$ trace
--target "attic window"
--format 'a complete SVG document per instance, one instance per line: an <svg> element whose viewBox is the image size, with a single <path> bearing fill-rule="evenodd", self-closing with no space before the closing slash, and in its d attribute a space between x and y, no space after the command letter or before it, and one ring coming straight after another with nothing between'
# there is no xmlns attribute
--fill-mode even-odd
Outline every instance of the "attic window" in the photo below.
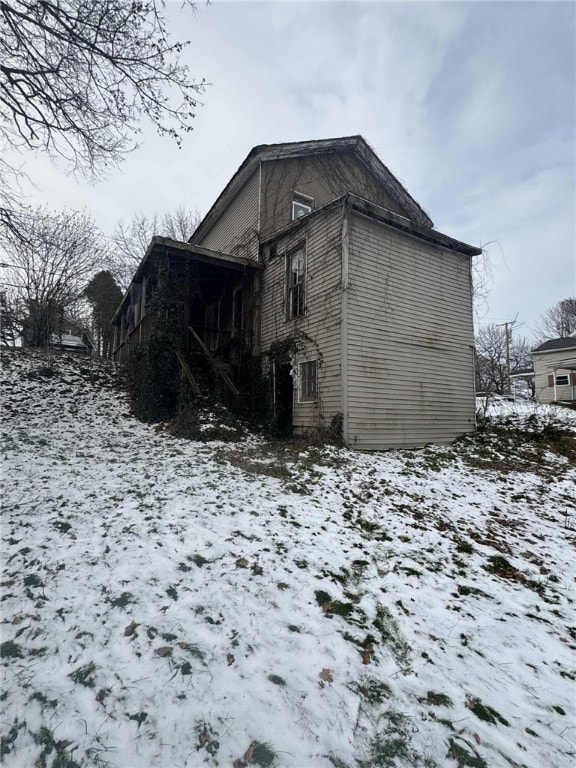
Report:
<svg viewBox="0 0 576 768"><path fill-rule="evenodd" d="M312 211L314 203L314 199L310 197L297 192L293 192L292 203L291 220L294 221L308 214Z"/></svg>

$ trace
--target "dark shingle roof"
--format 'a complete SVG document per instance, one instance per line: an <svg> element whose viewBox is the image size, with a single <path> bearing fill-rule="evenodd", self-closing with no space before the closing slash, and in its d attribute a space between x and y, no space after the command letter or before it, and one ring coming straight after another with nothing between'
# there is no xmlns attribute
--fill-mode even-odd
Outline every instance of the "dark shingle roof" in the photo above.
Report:
<svg viewBox="0 0 576 768"><path fill-rule="evenodd" d="M564 337L548 340L533 350L531 352L536 353L545 352L576 348L576 336L570 336L568 337Z"/></svg>

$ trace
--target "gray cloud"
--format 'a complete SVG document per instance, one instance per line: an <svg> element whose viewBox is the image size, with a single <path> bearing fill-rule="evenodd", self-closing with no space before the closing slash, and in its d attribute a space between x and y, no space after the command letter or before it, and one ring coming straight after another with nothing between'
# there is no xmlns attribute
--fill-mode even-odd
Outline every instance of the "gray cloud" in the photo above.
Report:
<svg viewBox="0 0 576 768"><path fill-rule="evenodd" d="M92 187L78 183L40 157L34 160L33 173L39 187L31 196L56 206L87 207L109 233L118 218L185 205L206 211L251 147L256 144L362 133L378 154L428 212L440 230L475 244L498 240L500 247L490 247L494 265L494 283L487 317L510 318L517 314L529 330L548 306L576 290L575 233L575 6L570 3L298 3L215 3L201 8L195 19L181 15L179 2L167 7L177 33L193 41L186 54L192 72L214 84L205 93L194 130L181 150L143 127L142 147L103 183Z"/></svg>

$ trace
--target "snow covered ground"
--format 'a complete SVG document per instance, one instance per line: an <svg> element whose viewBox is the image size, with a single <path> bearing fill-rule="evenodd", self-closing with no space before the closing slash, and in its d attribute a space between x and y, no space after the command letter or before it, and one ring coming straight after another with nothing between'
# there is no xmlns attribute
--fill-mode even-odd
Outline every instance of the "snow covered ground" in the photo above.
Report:
<svg viewBox="0 0 576 768"><path fill-rule="evenodd" d="M569 768L576 762L574 570L576 530L574 438L560 435L559 422L576 436L576 412L511 405L494 418L502 426L444 447L366 455L343 449L283 445L252 437L240 443L198 443L179 440L132 418L124 395L113 387L113 367L87 358L16 351L2 353L3 422L2 671L2 759L7 767L139 766L269 766L357 768L380 766Z"/></svg>

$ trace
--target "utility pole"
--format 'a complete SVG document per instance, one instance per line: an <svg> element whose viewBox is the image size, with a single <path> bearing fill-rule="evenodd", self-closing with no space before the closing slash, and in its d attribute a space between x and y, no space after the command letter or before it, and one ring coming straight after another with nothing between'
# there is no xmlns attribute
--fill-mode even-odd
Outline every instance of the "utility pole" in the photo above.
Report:
<svg viewBox="0 0 576 768"><path fill-rule="evenodd" d="M508 321L498 324L499 327L503 326L505 329L505 344L506 366L506 387L508 394L512 394L510 362L510 347L512 331L512 326L516 323L517 315L514 321Z"/></svg>

